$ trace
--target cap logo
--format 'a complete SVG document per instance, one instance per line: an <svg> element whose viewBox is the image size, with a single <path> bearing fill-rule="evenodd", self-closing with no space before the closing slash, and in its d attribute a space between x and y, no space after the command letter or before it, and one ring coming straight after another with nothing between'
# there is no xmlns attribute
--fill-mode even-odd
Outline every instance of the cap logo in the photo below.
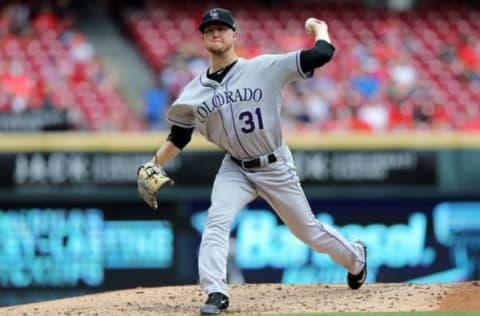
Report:
<svg viewBox="0 0 480 316"><path fill-rule="evenodd" d="M212 19L219 19L219 13L215 10L211 10L209 13Z"/></svg>

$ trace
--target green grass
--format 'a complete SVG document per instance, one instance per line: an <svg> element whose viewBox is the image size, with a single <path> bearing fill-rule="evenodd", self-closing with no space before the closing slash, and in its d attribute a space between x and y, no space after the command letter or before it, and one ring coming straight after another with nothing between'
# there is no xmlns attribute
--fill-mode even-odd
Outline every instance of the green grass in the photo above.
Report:
<svg viewBox="0 0 480 316"><path fill-rule="evenodd" d="M262 316L480 316L480 311L473 311L471 312L360 312L354 313L350 312L324 313L306 313L272 314L262 314ZM255 316L255 314L249 314L249 316Z"/></svg>

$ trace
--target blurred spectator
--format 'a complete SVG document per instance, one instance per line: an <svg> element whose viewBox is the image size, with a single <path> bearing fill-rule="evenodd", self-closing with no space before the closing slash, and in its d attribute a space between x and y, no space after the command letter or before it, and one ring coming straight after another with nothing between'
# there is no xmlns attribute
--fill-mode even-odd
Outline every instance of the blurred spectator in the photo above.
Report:
<svg viewBox="0 0 480 316"><path fill-rule="evenodd" d="M195 63L195 58L179 55L175 55L170 58L167 63L160 75L160 80L161 84L167 88L169 93L173 96L178 95L180 91L196 74L192 70L191 65Z"/></svg>
<svg viewBox="0 0 480 316"><path fill-rule="evenodd" d="M165 127L164 116L168 107L170 104L170 96L167 89L161 85L160 81L158 78L156 81L156 85L147 90L145 94L146 116L147 122L151 129L157 130Z"/></svg>
<svg viewBox="0 0 480 316"><path fill-rule="evenodd" d="M360 67L360 68L352 70L353 72L351 76L351 80L352 88L359 93L364 97L368 99L369 98L378 93L379 89L380 89L381 85L380 79L374 72L370 71L371 69Z"/></svg>
<svg viewBox="0 0 480 316"><path fill-rule="evenodd" d="M49 30L56 30L60 22L59 17L55 13L53 9L48 2L44 2L39 11L35 15L32 20L31 24L38 34L45 32Z"/></svg>
<svg viewBox="0 0 480 316"><path fill-rule="evenodd" d="M7 97L10 101L11 105L11 110L14 112L23 112L27 108L28 104L31 99L33 92L34 88L34 80L26 74L22 65L19 61L12 60L9 65L8 72L4 73L0 79L0 88L6 92Z"/></svg>
<svg viewBox="0 0 480 316"><path fill-rule="evenodd" d="M417 79L417 72L413 66L409 63L405 56L400 55L395 59L389 61L389 72L390 77L389 90L391 97L397 100L401 100L405 98L412 93L416 83Z"/></svg>
<svg viewBox="0 0 480 316"><path fill-rule="evenodd" d="M89 61L93 59L95 55L93 46L89 43L83 35L79 33L75 33L72 37L70 42L68 42L70 56L74 62L80 63L84 63Z"/></svg>
<svg viewBox="0 0 480 316"><path fill-rule="evenodd" d="M55 126L66 128L72 126L79 129L106 129L110 130L127 129L137 129L141 127L130 114L127 107L115 87L115 81L96 57L93 47L82 33L76 31L73 27L74 20L70 0L12 1L0 1L0 111L20 113L35 110L67 111L68 123Z"/></svg>
<svg viewBox="0 0 480 316"><path fill-rule="evenodd" d="M317 128L322 125L322 124L327 118L330 114L330 104L326 96L320 91L313 91L310 93L305 93L305 97L304 97L303 101L305 105L308 115L313 126Z"/></svg>
<svg viewBox="0 0 480 316"><path fill-rule="evenodd" d="M415 129L443 130L454 129L474 130L478 120L478 105L480 101L480 43L476 31L478 6L474 6L467 11L460 5L426 7L420 11L394 12L375 10L355 10L339 4L330 6L325 4L325 19L332 28L332 40L337 49L333 62L320 69L312 79L297 83L285 91L283 112L285 127L343 131L351 129L375 131ZM85 121L95 126L101 126L99 119L112 112L108 104L120 105L112 76L96 58L94 49L85 37L74 29L70 0L29 1L12 0L0 3L0 111L22 111L45 104L61 107L80 108ZM151 128L164 128L161 123L164 108L186 83L206 68L208 63L196 37L192 41L192 32L196 32L195 16L177 12L184 5L171 1L151 0L145 12L134 11L129 23L142 25L135 34L141 48L154 50L146 54L153 61L160 81L145 94L145 107L146 119ZM264 15L255 15L247 9L238 10L239 54L246 58L251 58L264 51L286 51L292 46L310 46L309 38L303 31L304 14L315 15L309 4L296 4L299 9L293 12L286 1ZM110 122L108 126L128 126L132 124L119 118L119 122ZM192 9L203 5L191 3ZM117 120L111 113L107 120Z"/></svg>
<svg viewBox="0 0 480 316"><path fill-rule="evenodd" d="M350 129L366 131L407 130L414 129L447 130L466 125L458 123L478 114L472 111L466 116L463 104L480 102L480 90L475 86L480 82L479 69L480 43L476 40L477 34L472 31L476 22L471 19L477 15L467 15L463 7L455 5L439 8L433 3L418 11L353 10L344 5L325 5L325 20L332 28L332 40L337 49L333 62L320 69L311 80L297 82L285 90L283 112L285 128L344 131ZM262 51L289 50L290 45L307 47L311 45L303 31L304 13L315 15L307 4L298 4L297 9L304 6L305 13L301 10L292 11L288 1L263 15L249 14L248 9L238 9L239 53L246 58L254 57ZM172 97L176 96L179 88L194 75L205 69L204 56L198 44L191 42L187 53L178 51L178 47L172 46L159 75ZM168 38L172 32L168 30L168 22L176 23L174 19L176 4L158 6L159 2L149 1L148 12L162 12L162 26L146 14L152 26L151 33L161 38ZM189 34L196 31L194 25L191 29L178 31L178 42L188 42ZM138 18L130 20L133 24L146 22ZM191 60L195 60L197 67L192 71ZM465 78L466 86L454 76ZM471 7L474 11L478 16L478 7ZM470 36L461 37L462 32ZM141 38L143 33L136 33Z"/></svg>
<svg viewBox="0 0 480 316"><path fill-rule="evenodd" d="M17 35L22 35L28 30L29 26L30 13L30 8L24 4L20 0L16 0L10 5L6 11L6 14L8 17L10 33Z"/></svg>
<svg viewBox="0 0 480 316"><path fill-rule="evenodd" d="M288 113L289 117L296 123L298 123L299 126L307 124L312 122L313 118L311 117L307 107L307 94L303 91L297 88L291 89L292 93L290 95L292 96L287 111L284 113Z"/></svg>
<svg viewBox="0 0 480 316"><path fill-rule="evenodd" d="M470 82L475 80L479 78L480 74L480 55L479 46L472 36L466 34L462 38L462 40L458 48L458 57L462 65L462 79Z"/></svg>
<svg viewBox="0 0 480 316"><path fill-rule="evenodd" d="M413 118L413 105L411 101L405 100L404 101L392 103L389 109L389 130L408 130L413 129L414 125Z"/></svg>
<svg viewBox="0 0 480 316"><path fill-rule="evenodd" d="M449 63L453 62L456 57L457 51L454 43L450 42L451 41L447 41L443 43L442 44L439 50L438 56L441 61L445 63Z"/></svg>
<svg viewBox="0 0 480 316"><path fill-rule="evenodd" d="M358 115L359 119L366 123L374 131L384 131L388 128L389 124L389 115L387 105L385 104L381 94L377 92L375 95L368 99L364 105L362 105L358 111Z"/></svg>

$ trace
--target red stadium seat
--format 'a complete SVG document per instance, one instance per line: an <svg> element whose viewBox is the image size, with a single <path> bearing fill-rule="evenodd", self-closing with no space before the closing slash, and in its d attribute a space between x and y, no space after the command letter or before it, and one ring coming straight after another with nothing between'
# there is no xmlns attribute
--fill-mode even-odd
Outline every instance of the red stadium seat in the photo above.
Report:
<svg viewBox="0 0 480 316"><path fill-rule="evenodd" d="M226 3L236 15L240 36L238 46L249 56L255 52L269 52L273 49L288 50L311 45L311 39L303 32L303 24L306 17L315 16L323 19L328 23L331 37L337 49L335 62L330 64L321 72L332 76L343 84L349 80L354 69L365 67L366 60L359 63L363 48L380 67L379 75L388 77L382 82L389 82L388 69L399 55L407 59L407 63L415 69L417 74L417 81L428 86L441 97L447 99L453 109L463 108L457 104L462 101L471 104L479 101L480 93L468 83L464 87L459 81L458 64L441 61L439 57L446 44L456 44L464 33L479 37L480 21L480 12L477 7L468 9L462 6L443 2L437 5L420 7L414 10L400 13L377 9L367 9L359 2L354 3L332 2L323 3L309 2L297 2L292 0L279 2L272 8L257 2L244 2L240 5L230 2ZM206 7L203 3L182 3L171 0L156 1L157 7L149 12L133 12L127 16L133 37L155 71L161 72L171 56L175 56L184 44L198 45L198 52L202 51L197 35L196 25L200 15ZM338 88L340 99L333 102L338 106L342 106L342 88ZM386 93L381 101L386 104L392 103ZM187 14L186 6L195 13Z"/></svg>

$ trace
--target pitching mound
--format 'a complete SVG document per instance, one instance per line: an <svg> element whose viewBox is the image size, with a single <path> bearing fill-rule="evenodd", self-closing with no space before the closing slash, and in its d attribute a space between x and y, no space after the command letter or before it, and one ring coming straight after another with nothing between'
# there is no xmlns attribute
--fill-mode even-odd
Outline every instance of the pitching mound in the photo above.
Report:
<svg viewBox="0 0 480 316"><path fill-rule="evenodd" d="M358 291L349 290L344 284L304 284L300 285L262 284L232 285L231 290L231 302L227 315L247 314L302 312L336 312L381 311L386 312L409 311L431 311L446 310L465 311L480 310L480 281L463 283L425 284L390 283L367 284ZM33 315L37 316L66 315L156 315L169 315L173 316L198 315L199 307L207 297L197 286L177 286L175 287L140 288L89 295L72 298L0 308L0 315Z"/></svg>

